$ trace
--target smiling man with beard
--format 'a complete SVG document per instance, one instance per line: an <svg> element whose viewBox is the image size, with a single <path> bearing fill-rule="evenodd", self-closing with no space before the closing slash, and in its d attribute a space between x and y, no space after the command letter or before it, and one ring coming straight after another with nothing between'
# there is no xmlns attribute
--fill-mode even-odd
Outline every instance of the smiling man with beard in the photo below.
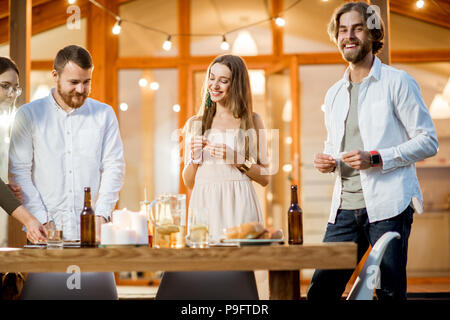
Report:
<svg viewBox="0 0 450 320"><path fill-rule="evenodd" d="M64 226L63 238L71 240L80 239L80 216L84 202L84 187L91 187L93 208L97 216L96 222L98 230L100 223L108 221L118 199L118 195L123 183L125 165L123 157L123 149L116 116L111 107L88 97L90 92L93 68L92 59L88 51L79 46L71 45L60 50L56 55L52 76L56 84L47 97L33 101L20 107L16 115L12 130L9 157L9 177L22 188L24 196L24 205L41 223L46 224L49 213L52 218L63 222Z"/></svg>
<svg viewBox="0 0 450 320"><path fill-rule="evenodd" d="M378 299L387 299L406 300L406 271L408 243L414 211L422 213L422 196L415 170L415 163L436 154L438 145L435 129L428 110L423 101L418 84L411 76L404 72L383 64L375 55L383 46L384 29L382 20L368 4L360 2L349 2L336 10L329 24L329 35L336 44L343 57L349 64L343 78L333 85L326 94L324 108L327 136L324 152L315 156L314 165L321 173L335 172L336 178L329 219L323 242L350 241L358 244L358 263L369 246L374 244L385 233L391 231L399 232L401 238L393 240L389 245L380 266L381 282L376 291ZM307 296L311 300L339 300L354 270L315 270Z"/></svg>

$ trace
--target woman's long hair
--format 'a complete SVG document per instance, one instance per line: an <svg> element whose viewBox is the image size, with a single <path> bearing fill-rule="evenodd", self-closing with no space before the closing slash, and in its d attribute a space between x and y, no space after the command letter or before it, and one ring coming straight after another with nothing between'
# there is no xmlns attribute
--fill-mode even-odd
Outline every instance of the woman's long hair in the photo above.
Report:
<svg viewBox="0 0 450 320"><path fill-rule="evenodd" d="M238 137L238 149L245 149L240 151L245 152L245 158L248 159L248 154L255 155L257 143L257 135L253 121L253 111L252 96L249 75L247 67L245 63L241 57L234 55L227 54L221 55L215 58L208 67L202 91L202 102L196 118L201 120L201 133L202 135L211 128L214 117L216 113L216 103L211 101L208 107L207 102L209 96L208 87L208 83L210 76L212 66L217 63L223 64L229 68L231 72L231 76L230 85L226 99L225 105L232 113L235 118L240 120L240 133Z"/></svg>
<svg viewBox="0 0 450 320"><path fill-rule="evenodd" d="M212 123L216 110L216 103L211 101L211 106L207 107L206 104L209 94L208 89L208 83L210 76L212 66L217 63L223 64L229 68L231 72L230 86L226 100L226 105L231 111L234 117L241 119L241 123L240 128L246 130L254 128L252 117L253 113L252 96L248 71L245 63L240 56L226 54L215 58L208 67L202 91L202 103L197 116L201 117L202 121L202 135L206 131L211 128Z"/></svg>

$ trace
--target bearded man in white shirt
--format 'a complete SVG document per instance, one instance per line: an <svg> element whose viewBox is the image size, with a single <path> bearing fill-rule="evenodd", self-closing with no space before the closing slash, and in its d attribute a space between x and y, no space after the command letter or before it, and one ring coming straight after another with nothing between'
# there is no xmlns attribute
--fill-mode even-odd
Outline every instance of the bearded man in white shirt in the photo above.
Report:
<svg viewBox="0 0 450 320"><path fill-rule="evenodd" d="M123 182L125 168L122 142L120 136L117 119L113 110L110 106L89 98L93 68L91 54L82 47L71 45L60 50L56 55L52 76L56 84L48 96L24 105L17 112L12 130L9 155L9 174L11 179L21 187L24 197L24 205L41 223L46 224L49 215L52 220L61 220L64 224L64 239L80 239L80 216L84 202L84 187L91 187L93 208L97 216L96 224L108 221L118 199Z"/></svg>
<svg viewBox="0 0 450 320"><path fill-rule="evenodd" d="M337 176L332 201L330 216L323 242L349 241L358 243L358 263L366 251L369 245L373 245L385 232L394 231L400 233L401 239L395 239L389 244L380 267L381 280L376 292L379 300L406 300L406 270L408 243L414 211L422 212L422 198L414 163L437 154L438 144L433 123L421 96L419 87L415 80L405 72L383 64L375 55L382 48L384 33L383 22L377 13L365 3L351 2L345 4L336 10L330 22L328 30L331 38L337 45L343 57L349 64L343 78L329 89L325 98L325 122L328 135L323 153L315 155L314 166L322 173L334 172ZM307 296L311 300L339 300L354 270L315 270Z"/></svg>

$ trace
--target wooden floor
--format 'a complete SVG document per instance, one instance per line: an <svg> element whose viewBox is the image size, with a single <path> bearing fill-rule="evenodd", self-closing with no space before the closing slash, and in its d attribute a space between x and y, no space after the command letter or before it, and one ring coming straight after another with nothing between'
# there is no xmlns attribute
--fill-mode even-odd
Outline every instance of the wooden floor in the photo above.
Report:
<svg viewBox="0 0 450 320"><path fill-rule="evenodd" d="M450 277L448 278L412 278L408 279L408 288L407 290L412 299L421 299L429 295L436 294L441 297L443 293L447 293L444 298L450 299ZM122 285L119 281L118 290L119 300L145 300L149 299L152 300L156 295L158 287L157 285L138 285L140 286L133 285L129 282L125 283L128 285ZM309 281L302 281L301 288L301 295L303 299L306 297L306 292L309 285ZM348 294L351 288L351 284L349 284L345 290L344 297Z"/></svg>

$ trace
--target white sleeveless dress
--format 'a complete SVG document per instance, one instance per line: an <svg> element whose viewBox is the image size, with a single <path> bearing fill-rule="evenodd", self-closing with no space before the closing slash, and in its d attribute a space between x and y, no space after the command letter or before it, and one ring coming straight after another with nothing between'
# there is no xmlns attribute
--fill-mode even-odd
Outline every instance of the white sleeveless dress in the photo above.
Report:
<svg viewBox="0 0 450 320"><path fill-rule="evenodd" d="M225 163L225 160L210 157L209 151L205 148L203 152L203 162L197 169L194 186L189 203L189 213L193 208L202 209L207 209L209 213L209 224L211 240L219 241L223 237L223 229L241 224L246 222L257 221L264 225L262 211L256 193L251 180L248 176L240 172L235 166ZM224 143L234 150L234 135L230 134L230 130L225 131L214 130L214 132L207 137L210 142L215 143Z"/></svg>

